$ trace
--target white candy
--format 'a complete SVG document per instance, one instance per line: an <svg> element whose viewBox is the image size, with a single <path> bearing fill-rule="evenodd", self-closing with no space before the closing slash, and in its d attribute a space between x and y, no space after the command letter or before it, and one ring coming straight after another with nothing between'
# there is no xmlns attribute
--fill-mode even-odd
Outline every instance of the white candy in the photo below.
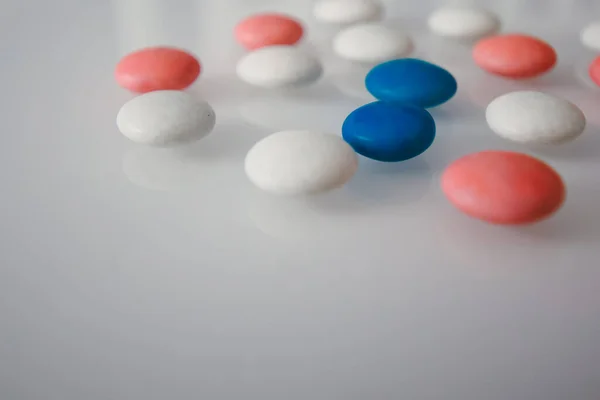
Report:
<svg viewBox="0 0 600 400"><path fill-rule="evenodd" d="M600 52L600 21L594 22L585 27L582 31L580 37L583 45L594 51Z"/></svg>
<svg viewBox="0 0 600 400"><path fill-rule="evenodd" d="M333 41L333 50L341 57L353 61L369 63L377 63L397 58L405 57L412 51L413 47L411 38L406 34L376 23L369 23L349 27L339 32L335 37Z"/></svg>
<svg viewBox="0 0 600 400"><path fill-rule="evenodd" d="M215 124L215 113L207 102L199 100L184 92L178 91L156 91L141 95L127 102L119 111L116 122L119 129L124 136L137 143L160 146L191 142L202 138L211 132Z"/></svg>
<svg viewBox="0 0 600 400"><path fill-rule="evenodd" d="M428 25L431 31L441 36L450 37L460 39L476 39L496 33L500 28L500 22L496 15L483 9L467 7L443 7L433 12L428 19Z"/></svg>
<svg viewBox="0 0 600 400"><path fill-rule="evenodd" d="M489 127L500 136L516 142L537 144L548 143L556 144L572 140L579 136L584 130L586 125L586 119L582 111L575 105L564 99L540 92L532 91L518 91L506 94L496 98L488 106L486 110L486 117Z"/></svg>
<svg viewBox="0 0 600 400"><path fill-rule="evenodd" d="M315 3L313 11L315 18L321 22L335 24L351 24L360 22L375 21L381 19L383 12L383 8L378 0L320 0Z"/></svg>
<svg viewBox="0 0 600 400"><path fill-rule="evenodd" d="M248 177L255 185L261 189L272 193L284 195L294 195L315 193L327 191L344 185L356 172L358 164L357 156L353 149L339 136L311 131L282 131L271 135L263 139L254 145L247 154L245 161L245 170Z"/></svg>
<svg viewBox="0 0 600 400"><path fill-rule="evenodd" d="M314 82L322 75L322 67L320 62L314 57L306 53L299 48L294 46L269 46L252 51L241 59L237 65L237 75L244 81L252 85L270 88L294 86L306 85Z"/></svg>

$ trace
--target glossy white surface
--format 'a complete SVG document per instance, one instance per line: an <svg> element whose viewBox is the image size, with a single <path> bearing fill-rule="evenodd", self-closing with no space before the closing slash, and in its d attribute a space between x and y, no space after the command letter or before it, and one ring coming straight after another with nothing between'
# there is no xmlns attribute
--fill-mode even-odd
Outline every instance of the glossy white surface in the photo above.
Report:
<svg viewBox="0 0 600 400"><path fill-rule="evenodd" d="M370 100L359 83L366 70L346 64L330 54L332 31L312 20L312 4L307 1L263 0L215 1L117 0L110 2L71 0L1 1L0 29L3 144L1 148L2 236L0 255L0 399L12 400L105 400L272 399L597 400L600 396L600 249L600 150L599 89L589 84L584 74L591 56L580 44L579 33L592 15L600 15L598 0L483 2L502 17L506 31L523 31L543 37L556 47L561 61L555 71L535 81L513 82L486 75L472 64L467 47L439 41L428 32L426 18L439 5L438 1L386 1L388 22L401 21L415 39L416 55L442 64L455 74L460 85L456 98L432 111L439 128L434 145L419 158L400 164L379 164L362 159L357 174L343 189L309 200L288 201L261 193L244 175L244 156L254 142L283 128L338 132L348 112ZM498 228L464 217L445 201L437 182L446 164L465 154L486 149L524 149L495 135L485 126L485 106L500 93L529 88L561 95L580 106L588 117L588 128L579 139L558 147L525 149L556 167L569 186L565 207L552 219L526 228ZM117 111L132 95L119 88L113 77L114 64L129 50L150 44L171 44L194 50L204 64L203 74L189 92L212 104L219 119L213 133L196 144L178 149L154 149L135 145L119 134L114 122ZM327 71L318 84L291 92L267 92L242 85L235 75L235 63L243 53L232 37L233 26L247 14L271 10L290 13L306 21L308 36L301 46L322 56Z"/></svg>

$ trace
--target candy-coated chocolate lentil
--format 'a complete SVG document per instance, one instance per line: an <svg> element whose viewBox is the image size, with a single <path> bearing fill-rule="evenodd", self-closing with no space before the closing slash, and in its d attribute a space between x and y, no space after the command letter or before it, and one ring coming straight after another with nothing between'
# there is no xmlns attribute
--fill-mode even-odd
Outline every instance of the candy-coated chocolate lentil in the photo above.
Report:
<svg viewBox="0 0 600 400"><path fill-rule="evenodd" d="M518 79L529 78L541 75L551 70L555 65L557 61L557 56L555 51L552 46L540 39L531 36L519 34L508 34L504 35L497 35L482 39L476 44L473 50L473 57L477 65L488 72L497 75L509 78Z"/></svg>
<svg viewBox="0 0 600 400"><path fill-rule="evenodd" d="M420 59L408 58L403 58L382 63L374 67L366 76L365 83L367 89L376 99L404 103L426 108L437 106L447 101L454 96L457 90L457 83L454 77L446 69Z"/></svg>
<svg viewBox="0 0 600 400"><path fill-rule="evenodd" d="M550 216L559 209L565 198L565 187L561 178L552 168L543 162L526 154L504 151L485 151L465 156L455 161L447 167L441 178L442 189L449 201L460 210L471 216L491 223L512 225L532 223Z"/></svg>
<svg viewBox="0 0 600 400"><path fill-rule="evenodd" d="M589 68L589 74L591 79L599 86L600 86L600 56L593 60Z"/></svg>
<svg viewBox="0 0 600 400"><path fill-rule="evenodd" d="M360 107L349 114L342 126L342 136L354 149L358 153L366 157L380 161L389 162L403 161L418 156L429 148L434 141L436 129L434 119L425 109L406 104L378 101Z"/></svg>
<svg viewBox="0 0 600 400"><path fill-rule="evenodd" d="M194 83L201 71L200 63L194 56L187 52L179 49L166 47L152 47L136 51L125 56L116 66L115 77L119 85L133 92L142 93L160 90L182 90Z"/></svg>
<svg viewBox="0 0 600 400"><path fill-rule="evenodd" d="M238 24L235 29L235 36L238 42L248 50L254 50L263 47L275 45L292 45L298 42L301 38L303 34L303 27L299 22L292 18L285 15L272 13L251 16L245 19Z"/></svg>

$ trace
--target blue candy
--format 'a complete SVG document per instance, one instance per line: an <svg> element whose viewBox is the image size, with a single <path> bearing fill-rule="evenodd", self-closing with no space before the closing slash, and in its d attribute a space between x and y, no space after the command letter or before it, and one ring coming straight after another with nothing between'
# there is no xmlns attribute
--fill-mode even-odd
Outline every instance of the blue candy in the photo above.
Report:
<svg viewBox="0 0 600 400"><path fill-rule="evenodd" d="M396 162L406 160L418 156L430 147L435 137L436 128L433 118L425 109L405 104L377 101L363 106L353 111L345 120L342 127L342 134L344 139L358 153L366 157L385 162Z"/></svg>
<svg viewBox="0 0 600 400"><path fill-rule="evenodd" d="M390 61L377 65L367 74L365 82L367 90L376 98L382 100L407 103L426 108L433 107L448 101L457 92L457 83L454 77L446 70L438 66L419 59L404 58Z"/></svg>

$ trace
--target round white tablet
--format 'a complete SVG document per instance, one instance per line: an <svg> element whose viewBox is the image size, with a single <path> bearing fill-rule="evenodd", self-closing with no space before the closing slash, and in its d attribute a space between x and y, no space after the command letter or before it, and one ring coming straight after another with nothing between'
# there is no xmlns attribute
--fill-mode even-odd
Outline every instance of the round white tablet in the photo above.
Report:
<svg viewBox="0 0 600 400"><path fill-rule="evenodd" d="M486 110L486 119L490 128L500 136L516 142L538 144L548 143L557 144L575 139L584 131L586 124L586 119L582 111L574 104L562 98L536 91L516 91L498 97L489 104Z"/></svg>
<svg viewBox="0 0 600 400"><path fill-rule="evenodd" d="M339 24L351 24L360 22L375 21L381 19L383 12L383 7L378 0L318 0L314 6L313 12L316 19L324 23Z"/></svg>
<svg viewBox="0 0 600 400"><path fill-rule="evenodd" d="M245 171L251 182L261 189L275 194L288 195L296 195L323 192L342 186L355 174L358 164L357 154L340 136L312 131L281 131L264 138L253 146L248 153L245 160Z"/></svg>
<svg viewBox="0 0 600 400"><path fill-rule="evenodd" d="M413 47L412 40L408 35L404 33L377 23L368 23L348 27L338 33L333 40L333 50L341 57L353 61L369 63L377 63L397 58L405 57L412 51Z"/></svg>
<svg viewBox="0 0 600 400"><path fill-rule="evenodd" d="M191 142L202 138L211 132L215 124L215 113L210 105L206 102L195 98L187 93L179 91L157 91L143 94L127 102L119 111L116 122L119 129L124 136L137 143L160 146Z"/></svg>
<svg viewBox="0 0 600 400"><path fill-rule="evenodd" d="M322 67L319 60L295 46L269 46L251 52L242 58L237 65L237 74L239 78L248 83L257 86L271 88L306 85L314 82L322 75Z"/></svg>
<svg viewBox="0 0 600 400"><path fill-rule="evenodd" d="M431 14L428 20L428 25L431 31L441 36L450 37L460 39L476 39L499 32L500 26L500 22L497 16L489 11L477 8L467 7L444 7L438 9Z"/></svg>
<svg viewBox="0 0 600 400"><path fill-rule="evenodd" d="M590 24L583 29L580 36L583 45L594 51L600 52L600 21L590 23Z"/></svg>

